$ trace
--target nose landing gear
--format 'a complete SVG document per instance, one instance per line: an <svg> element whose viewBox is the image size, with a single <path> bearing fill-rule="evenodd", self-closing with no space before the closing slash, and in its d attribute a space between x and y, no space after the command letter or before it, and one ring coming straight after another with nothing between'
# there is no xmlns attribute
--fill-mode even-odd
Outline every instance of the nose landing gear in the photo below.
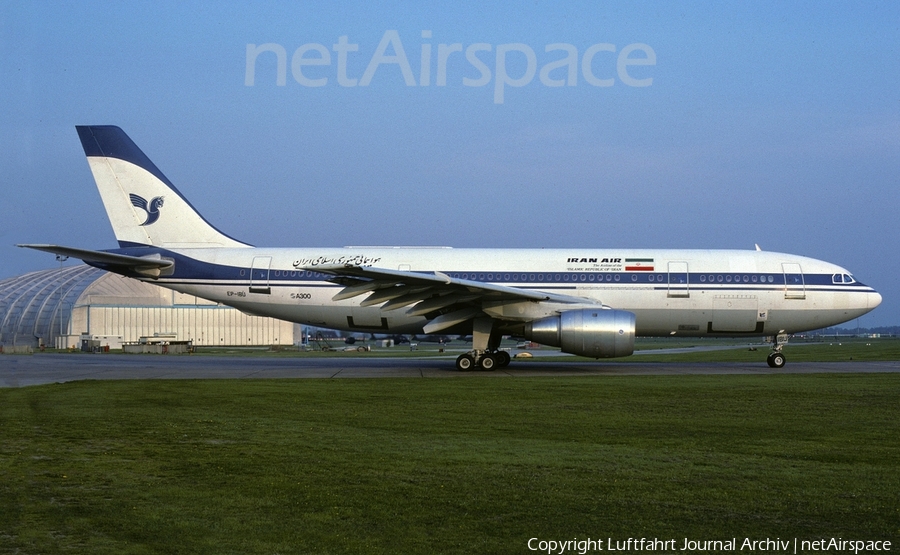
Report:
<svg viewBox="0 0 900 555"><path fill-rule="evenodd" d="M775 336L772 341L773 345L773 349L767 358L767 364L772 368L781 368L785 366L786 362L786 358L782 351L784 345L788 342L789 336L783 333Z"/></svg>
<svg viewBox="0 0 900 555"><path fill-rule="evenodd" d="M772 368L781 368L786 364L786 359L784 355L780 352L773 352L768 355L767 360L768 365Z"/></svg>

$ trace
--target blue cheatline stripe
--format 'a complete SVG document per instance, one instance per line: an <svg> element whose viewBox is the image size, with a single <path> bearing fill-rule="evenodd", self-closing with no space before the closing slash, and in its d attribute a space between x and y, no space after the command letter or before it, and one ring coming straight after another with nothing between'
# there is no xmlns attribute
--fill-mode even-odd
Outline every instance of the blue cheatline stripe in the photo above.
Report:
<svg viewBox="0 0 900 555"><path fill-rule="evenodd" d="M246 287L250 285L249 277L242 280L234 280L212 279L213 280L160 278L151 282L154 283L172 285L212 286L225 287ZM341 284L322 283L322 278L310 278L310 280L283 280L279 282L270 279L266 285L270 287L283 288L295 287L337 289L343 288ZM688 291L698 292L705 291L716 293L735 293L740 292L748 294L766 292L785 292L784 285L772 287L748 287L744 288L732 287L692 287ZM577 285L555 285L551 286L529 285L518 285L522 290L545 291L578 291ZM816 287L810 286L805 289L806 292L855 292L864 293L871 292L869 288L855 288L849 291L844 288ZM657 286L652 290L665 292L670 289L665 286ZM598 287L597 291L608 291L610 290ZM636 285L628 283L618 285Z"/></svg>
<svg viewBox="0 0 900 555"><path fill-rule="evenodd" d="M574 289L579 286L619 286L648 285L657 289L667 289L671 287L686 288L696 291L783 291L786 283L784 274L766 273L690 273L686 284L680 281L669 281L668 273L628 272L605 273L595 272L472 272L447 271L442 272L457 279L540 290L561 289ZM157 281L173 284L239 285L250 281L249 268L205 262L163 249L152 247L137 247L105 251L134 256L145 256L149 254L158 254L175 260L175 275L163 277ZM296 286L325 281L334 276L310 270L272 270L268 272L268 283L273 286ZM804 284L787 284L808 290L837 292L870 291L869 287L860 282L833 284L832 274L803 274ZM322 284L321 287L343 287L336 284ZM676 279L683 279L684 274L673 274ZM732 281L728 282L725 276L731 276ZM751 280L755 274L757 282Z"/></svg>

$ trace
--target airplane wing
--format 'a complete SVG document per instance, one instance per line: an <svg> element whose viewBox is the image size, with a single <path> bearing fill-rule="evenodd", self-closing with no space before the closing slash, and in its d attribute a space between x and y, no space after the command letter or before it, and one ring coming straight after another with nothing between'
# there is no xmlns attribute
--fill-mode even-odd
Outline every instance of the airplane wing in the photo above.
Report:
<svg viewBox="0 0 900 555"><path fill-rule="evenodd" d="M138 257L119 254L46 244L18 244L17 247L29 248L68 257L78 258L91 265L104 269L114 270L120 273L128 273L123 270L129 270L134 273L143 276L156 278L160 276L164 270L171 268L175 262L171 260L163 259L160 255L156 254L145 257Z"/></svg>
<svg viewBox="0 0 900 555"><path fill-rule="evenodd" d="M424 316L431 320L425 328L425 333L434 333L484 314L481 309L482 303L489 302L494 305L527 301L579 305L604 306L591 299L554 293L536 289L513 287L451 277L441 272L417 272L351 265L321 265L304 269L334 276L330 281L344 285L343 289L334 296L333 300L337 301L368 294L360 303L360 307L373 306L383 303L382 310L391 310L408 307L407 314L414 316Z"/></svg>

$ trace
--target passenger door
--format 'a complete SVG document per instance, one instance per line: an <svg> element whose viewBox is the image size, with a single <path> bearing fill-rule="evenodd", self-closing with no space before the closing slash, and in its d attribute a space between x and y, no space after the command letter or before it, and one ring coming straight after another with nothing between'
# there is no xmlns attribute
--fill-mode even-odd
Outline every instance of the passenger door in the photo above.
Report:
<svg viewBox="0 0 900 555"><path fill-rule="evenodd" d="M804 278L800 264L794 263L782 263L785 281L785 299L805 299L805 285Z"/></svg>
<svg viewBox="0 0 900 555"><path fill-rule="evenodd" d="M677 261L668 263L668 297L686 298L690 297L689 286L688 262Z"/></svg>
<svg viewBox="0 0 900 555"><path fill-rule="evenodd" d="M250 271L250 279L249 292L260 294L271 294L271 290L269 282L269 276L272 257L268 256L256 256L253 259Z"/></svg>

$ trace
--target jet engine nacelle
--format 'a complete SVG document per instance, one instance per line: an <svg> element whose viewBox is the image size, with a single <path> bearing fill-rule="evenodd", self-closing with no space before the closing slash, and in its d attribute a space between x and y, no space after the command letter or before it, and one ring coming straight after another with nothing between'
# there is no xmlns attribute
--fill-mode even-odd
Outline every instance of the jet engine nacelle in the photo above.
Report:
<svg viewBox="0 0 900 555"><path fill-rule="evenodd" d="M565 311L556 316L539 319L526 324L524 336L528 339L542 344L560 347L563 352L594 358L608 358L628 356L634 352L635 332L635 314L626 311L597 308Z"/></svg>

